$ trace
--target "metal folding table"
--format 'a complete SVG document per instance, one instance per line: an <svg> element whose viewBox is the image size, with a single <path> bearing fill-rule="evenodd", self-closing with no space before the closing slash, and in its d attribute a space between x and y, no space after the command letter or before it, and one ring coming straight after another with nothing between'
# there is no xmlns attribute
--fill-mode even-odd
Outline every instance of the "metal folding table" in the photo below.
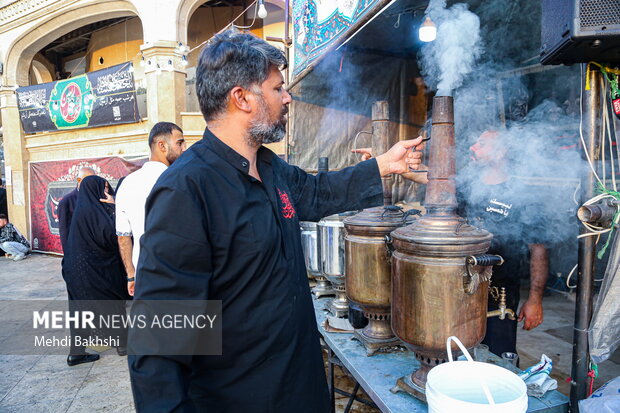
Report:
<svg viewBox="0 0 620 413"><path fill-rule="evenodd" d="M315 310L319 331L323 338L328 351L328 380L333 403L337 392L349 397L348 408L350 408L355 400L375 405L382 413L426 413L428 409L425 403L408 394L401 392L395 393L391 391L399 378L411 373L419 364L412 352L406 350L387 353L377 353L369 358L362 344L352 338L353 334L347 333L331 333L324 330L323 323L327 317L325 309L326 298L317 299L313 296ZM568 397L556 391L551 391L541 398L529 397L527 412L546 413L568 413ZM334 387L334 367L337 365L344 367L356 382L352 395ZM362 399L356 394L360 386L370 398L372 402Z"/></svg>

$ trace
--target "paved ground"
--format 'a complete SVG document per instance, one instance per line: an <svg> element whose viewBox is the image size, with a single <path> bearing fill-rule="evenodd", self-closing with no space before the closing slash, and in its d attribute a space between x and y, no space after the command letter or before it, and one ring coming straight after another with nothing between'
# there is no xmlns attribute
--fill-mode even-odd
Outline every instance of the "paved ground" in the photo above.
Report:
<svg viewBox="0 0 620 413"><path fill-rule="evenodd" d="M114 349L102 353L99 361L68 368L65 356L57 355L33 356L0 356L0 412L72 412L134 412L130 386L126 358L117 356ZM42 255L35 255L20 262L14 262L0 257L0 300L19 299L64 299L66 295L65 285L60 273L60 258Z"/></svg>
<svg viewBox="0 0 620 413"><path fill-rule="evenodd" d="M117 356L114 349L101 353L101 359L94 363L69 368L65 363L66 356L53 355L37 356L0 356L0 412L134 412L129 380L126 358ZM560 294L545 298L545 321L539 328L530 332L520 331L518 347L523 367L539 360L541 354L545 353L554 360L554 376L560 383L560 390L567 394L570 388L564 381L570 374L572 347L572 328L574 303ZM60 274L60 258L36 254L23 261L15 262L0 258L0 300L29 299L63 299L67 296L64 283ZM620 376L620 352L600 366L601 377L597 382L597 386L612 378ZM352 390L353 382L337 367L337 387ZM377 410L355 403L352 412L377 412ZM347 401L340 399L338 403L340 412Z"/></svg>

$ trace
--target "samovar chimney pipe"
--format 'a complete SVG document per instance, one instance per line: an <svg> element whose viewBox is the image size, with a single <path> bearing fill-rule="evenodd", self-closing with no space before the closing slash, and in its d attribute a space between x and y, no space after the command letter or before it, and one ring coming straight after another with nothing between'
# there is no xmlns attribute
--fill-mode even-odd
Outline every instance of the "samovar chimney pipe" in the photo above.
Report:
<svg viewBox="0 0 620 413"><path fill-rule="evenodd" d="M478 262L473 267L467 267L466 260L470 257L479 257L487 252L492 238L491 233L469 225L465 219L457 215L456 184L456 159L453 98L446 96L438 96L433 99L431 140L425 205L427 213L407 226L399 228L390 233L395 250L391 257L392 268L391 323L393 331L415 355L421 365L412 374L399 379L397 387L424 399L427 375L432 367L446 361L446 340L451 336L457 336L468 349L476 345L484 338L486 325L488 280L485 276L484 270L488 265ZM473 278L480 281L474 284Z"/></svg>
<svg viewBox="0 0 620 413"><path fill-rule="evenodd" d="M389 110L388 101L377 101L373 103L372 110L372 152L374 156L380 155L386 152L393 144L390 139ZM382 178L384 205L392 205L392 189L394 180L391 174Z"/></svg>
<svg viewBox="0 0 620 413"><path fill-rule="evenodd" d="M433 100L432 123L428 171L428 182L425 197L425 206L429 214L436 215L454 215L457 207L455 178L456 172L454 117L453 98L449 96L435 96Z"/></svg>

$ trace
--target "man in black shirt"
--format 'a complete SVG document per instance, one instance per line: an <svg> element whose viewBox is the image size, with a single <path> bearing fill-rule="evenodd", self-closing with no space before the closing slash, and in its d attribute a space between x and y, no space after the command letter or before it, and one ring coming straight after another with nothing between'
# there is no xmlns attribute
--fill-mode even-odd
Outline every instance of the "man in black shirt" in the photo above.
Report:
<svg viewBox="0 0 620 413"><path fill-rule="evenodd" d="M222 356L129 356L129 364L135 403L138 411L185 411L277 413L326 413L329 409L329 400L315 317L305 269L299 227L299 220L316 221L327 215L382 204L381 175L406 172L408 166L418 167L421 153L408 150L421 143L421 139L400 142L377 158L338 172L310 175L284 161L262 145L283 139L290 96L285 89L281 70L288 64L282 52L253 35L225 32L215 37L202 51L197 68L197 96L208 126L201 141L197 142L160 176L146 203L145 233L142 237L135 300L221 300L223 325Z"/></svg>
<svg viewBox="0 0 620 413"><path fill-rule="evenodd" d="M543 317L542 299L548 275L548 251L542 238L543 230L541 216L537 207L540 198L534 189L511 177L509 173L509 165L506 158L507 148L498 132L486 130L470 148L476 171L476 176L464 190L463 215L469 218L471 224L486 229L494 235L489 253L501 255L505 261L503 265L494 267L491 285L498 289L505 288L506 292L507 307L517 312L520 296L520 277L529 270L530 282L529 296L518 311L517 320L489 318L487 324L487 333L483 342L488 345L493 353L500 355L504 352L516 352L517 322L523 321L523 328L529 331L542 323ZM498 309L498 300L496 294L489 294L489 311Z"/></svg>

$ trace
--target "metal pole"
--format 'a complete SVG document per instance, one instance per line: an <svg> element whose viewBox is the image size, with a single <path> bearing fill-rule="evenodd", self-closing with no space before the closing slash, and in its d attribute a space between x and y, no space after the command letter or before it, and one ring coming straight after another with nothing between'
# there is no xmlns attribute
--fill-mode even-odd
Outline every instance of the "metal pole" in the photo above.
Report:
<svg viewBox="0 0 620 413"><path fill-rule="evenodd" d="M593 308L593 290L595 251L595 237L590 236L579 239L578 250L578 274L574 329L570 403L572 413L579 413L578 401L587 397L588 385L588 375L590 359L588 352L588 339L587 330L591 320ZM601 94L602 81L600 72L592 67L588 74L589 78L590 90L584 91L583 100L583 131L587 147L583 150L587 150L594 167L598 168L601 138ZM596 178L589 168L588 173L581 178L581 204L594 196ZM580 233L588 232L582 226Z"/></svg>

